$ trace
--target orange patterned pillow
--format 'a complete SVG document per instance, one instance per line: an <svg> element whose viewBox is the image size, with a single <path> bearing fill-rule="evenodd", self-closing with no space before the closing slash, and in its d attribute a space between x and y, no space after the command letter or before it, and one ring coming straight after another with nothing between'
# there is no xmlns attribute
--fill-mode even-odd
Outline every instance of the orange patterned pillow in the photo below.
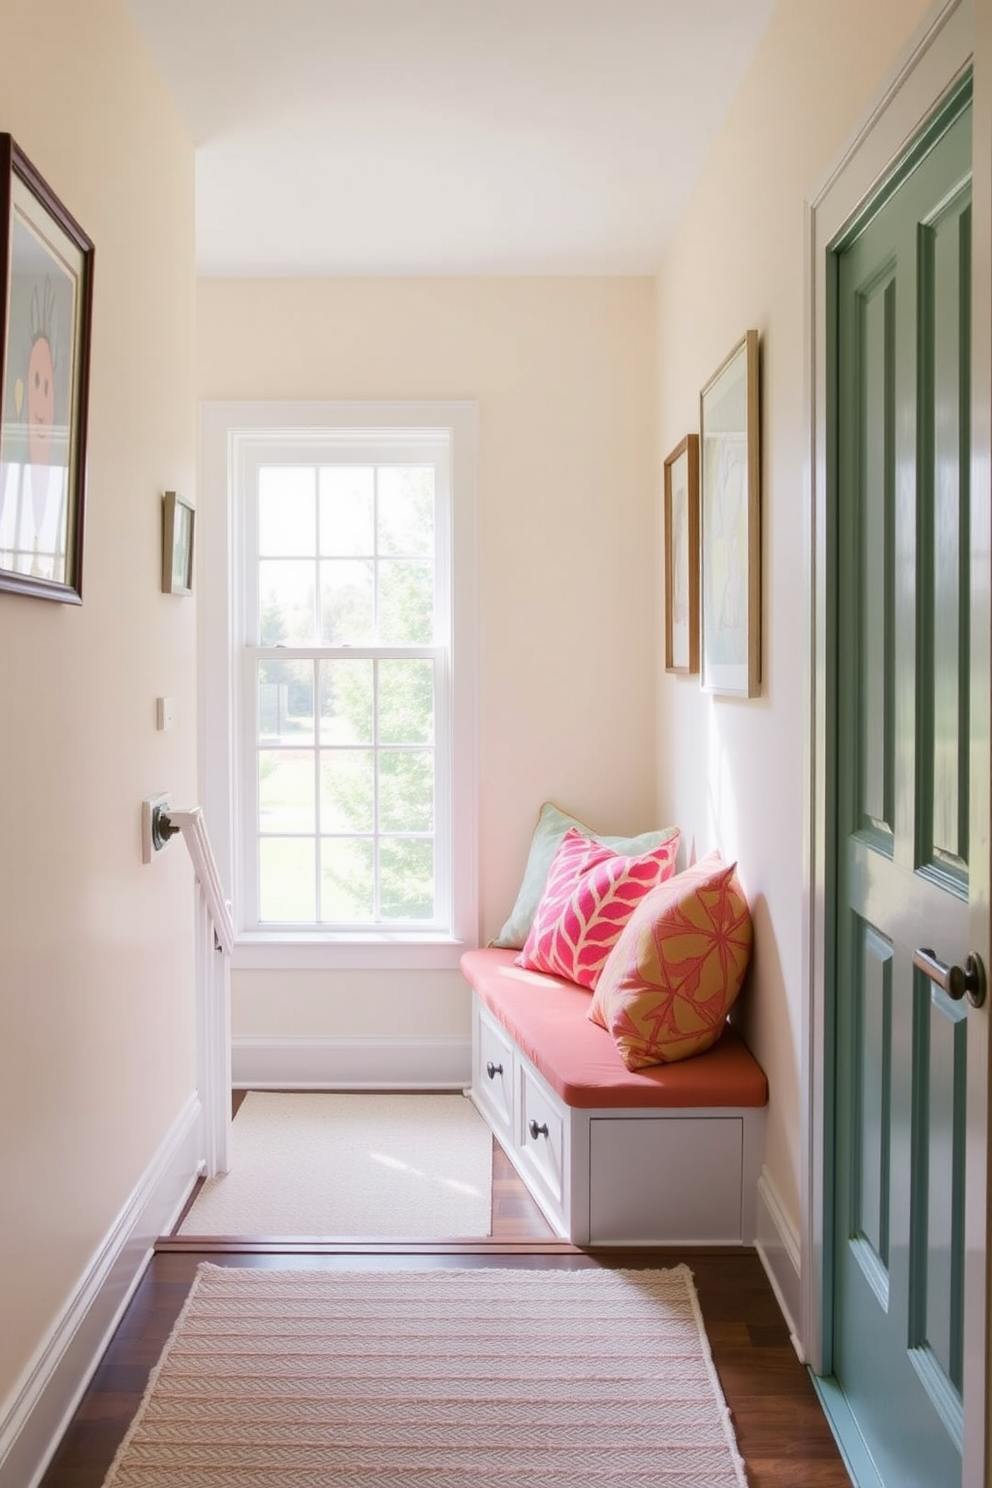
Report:
<svg viewBox="0 0 992 1488"><path fill-rule="evenodd" d="M610 1032L626 1067L632 1070L679 1060L705 1051L717 1041L742 984L752 946L752 925L748 906L736 873L736 864L726 865L713 853L689 869L655 888L638 903L603 967L588 1016Z"/></svg>

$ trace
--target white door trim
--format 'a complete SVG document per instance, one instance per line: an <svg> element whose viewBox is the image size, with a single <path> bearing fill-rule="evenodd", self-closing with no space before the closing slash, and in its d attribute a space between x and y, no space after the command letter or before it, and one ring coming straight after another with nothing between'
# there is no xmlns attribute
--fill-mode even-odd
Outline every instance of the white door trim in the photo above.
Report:
<svg viewBox="0 0 992 1488"><path fill-rule="evenodd" d="M803 1087L807 1093L802 1149L801 1342L803 1356L818 1375L831 1372L830 1320L824 1308L829 1222L824 1196L828 1100L826 979L827 925L827 730L831 619L827 569L828 501L826 461L826 355L827 247L886 176L941 99L974 59L972 558L988 575L990 550L990 418L992 414L992 95L992 17L974 15L972 0L943 0L934 6L833 170L806 206L807 501L804 551L807 607L803 942ZM988 1223L984 1153L969 1159L967 1174L964 1488L984 1488L986 1445L986 1351ZM971 723L980 740L972 753L971 800L987 831L972 846L975 883L973 945L985 948L990 880L988 709ZM989 1047L989 1012L972 1015L968 1054L986 1069ZM980 1109L969 1109L969 1130L988 1130L988 1099L984 1090ZM973 654L989 655L989 635L972 636Z"/></svg>

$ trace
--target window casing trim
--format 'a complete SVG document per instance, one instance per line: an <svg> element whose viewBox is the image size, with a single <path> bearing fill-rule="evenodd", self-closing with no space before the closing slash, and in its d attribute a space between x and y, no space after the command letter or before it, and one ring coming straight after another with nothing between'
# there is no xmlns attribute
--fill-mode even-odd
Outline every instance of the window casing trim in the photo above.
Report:
<svg viewBox="0 0 992 1488"><path fill-rule="evenodd" d="M209 583L200 583L201 771L204 798L224 882L233 887L236 930L235 967L455 967L462 949L478 942L477 864L476 611L476 506L478 407L473 402L360 404L204 402L200 409L201 570L210 573ZM235 854L239 789L244 762L238 751L239 699L245 662L243 618L238 599L238 579L246 570L245 531L236 506L245 460L287 459L290 438L301 461L307 449L375 450L377 463L414 456L440 439L447 441L449 456L448 541L438 551L450 553L450 615L438 619L448 638L451 738L447 795L451 813L450 921L447 934L431 929L340 934L307 928L269 932L245 926Z"/></svg>

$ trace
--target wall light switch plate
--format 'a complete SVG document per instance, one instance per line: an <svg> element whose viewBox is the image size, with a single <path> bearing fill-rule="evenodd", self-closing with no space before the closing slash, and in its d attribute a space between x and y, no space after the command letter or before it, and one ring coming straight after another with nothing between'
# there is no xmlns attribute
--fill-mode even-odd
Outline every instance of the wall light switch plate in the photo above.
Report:
<svg viewBox="0 0 992 1488"><path fill-rule="evenodd" d="M159 731L168 731L174 726L175 717L174 702L171 697L158 697L156 701L156 726Z"/></svg>

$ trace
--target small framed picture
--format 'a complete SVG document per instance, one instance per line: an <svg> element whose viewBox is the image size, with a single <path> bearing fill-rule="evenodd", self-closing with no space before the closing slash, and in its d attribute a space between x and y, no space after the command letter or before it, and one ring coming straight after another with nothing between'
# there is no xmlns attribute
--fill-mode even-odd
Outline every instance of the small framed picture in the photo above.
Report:
<svg viewBox="0 0 992 1488"><path fill-rule="evenodd" d="M699 532L698 435L688 434L664 462L665 621L665 667L670 673L693 674L699 671L699 619L698 596Z"/></svg>
<svg viewBox="0 0 992 1488"><path fill-rule="evenodd" d="M67 603L81 603L85 468L94 245L8 134L0 136L0 589Z"/></svg>
<svg viewBox="0 0 992 1488"><path fill-rule="evenodd" d="M749 330L703 389L700 398L700 537L701 559L701 685L710 692L751 698L759 693L761 648L759 387L758 382L758 332Z"/></svg>
<svg viewBox="0 0 992 1488"><path fill-rule="evenodd" d="M163 497L162 544L162 588L165 593L187 595L192 593L193 575L195 511L192 505L174 492L166 492Z"/></svg>

